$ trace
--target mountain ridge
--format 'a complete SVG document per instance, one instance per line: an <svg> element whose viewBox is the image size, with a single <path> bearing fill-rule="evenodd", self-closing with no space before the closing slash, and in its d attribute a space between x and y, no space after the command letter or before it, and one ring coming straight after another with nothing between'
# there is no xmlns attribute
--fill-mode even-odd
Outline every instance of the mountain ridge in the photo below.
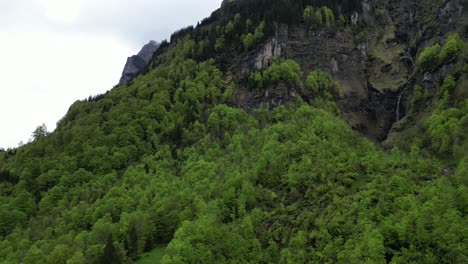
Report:
<svg viewBox="0 0 468 264"><path fill-rule="evenodd" d="M143 70L124 85L118 85L105 94L75 102L51 134L38 128L32 142L19 148L0 151L0 261L7 263L137 263L144 252L156 249L159 263L178 263L467 263L468 259L467 174L468 85L467 5L462 1L409 1L236 0L226 2L195 27L186 27L174 33L169 41L163 41Z"/></svg>
<svg viewBox="0 0 468 264"><path fill-rule="evenodd" d="M150 42L144 45L137 55L134 55L128 58L123 70L122 75L119 81L118 85L124 85L128 84L131 80L139 74L143 72L152 57L154 53L159 47L159 43L153 40L150 41Z"/></svg>

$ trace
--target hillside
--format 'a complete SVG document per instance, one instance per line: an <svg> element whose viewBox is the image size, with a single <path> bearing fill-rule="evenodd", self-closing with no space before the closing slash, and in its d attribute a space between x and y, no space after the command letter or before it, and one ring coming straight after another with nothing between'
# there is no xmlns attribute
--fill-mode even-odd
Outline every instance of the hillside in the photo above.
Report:
<svg viewBox="0 0 468 264"><path fill-rule="evenodd" d="M232 0L223 2L221 8L195 26L181 29L162 42L140 74L104 94L75 102L51 134L40 126L33 132L34 141L16 149L0 150L0 263L135 263L146 251L166 249L161 263L468 263L468 144L466 138L468 127L468 6L464 1L358 0Z"/></svg>

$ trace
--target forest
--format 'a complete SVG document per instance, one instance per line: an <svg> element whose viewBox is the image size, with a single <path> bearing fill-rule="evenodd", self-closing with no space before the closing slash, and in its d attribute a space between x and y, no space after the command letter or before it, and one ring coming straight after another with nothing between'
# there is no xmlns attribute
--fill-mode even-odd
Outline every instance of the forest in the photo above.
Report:
<svg viewBox="0 0 468 264"><path fill-rule="evenodd" d="M245 81L248 88L263 94L266 88L281 84L288 87L304 87L304 96L295 96L293 101L271 109L259 108L248 111L233 105L240 80L226 78L223 62L230 55L254 50L277 30L278 23L299 23L311 30L337 30L345 25L351 10L360 10L359 1L324 1L254 1L255 5L246 5L240 0L227 5L198 26L181 29L159 48L147 70L128 85L115 87L107 93L76 101L51 133L41 125L32 134L32 142L15 149L0 150L0 263L137 263L142 254L163 247L162 263L468 263L468 158L467 154L468 98L456 94L466 88L468 69L468 46L459 34L452 34L438 44L423 48L416 61L421 69L440 67L458 61L462 69L444 74L437 82L437 90L431 93L415 82L410 101L409 117L424 108L426 114L418 124L423 132L415 132L391 147L385 147L354 130L344 119L336 102L341 85L328 72L318 68L307 73L292 59L275 60L268 68L250 73ZM268 4L274 7L261 15L252 11ZM284 3L295 8L284 10ZM346 8L336 8L346 2ZM294 12L293 16L280 12Z"/></svg>

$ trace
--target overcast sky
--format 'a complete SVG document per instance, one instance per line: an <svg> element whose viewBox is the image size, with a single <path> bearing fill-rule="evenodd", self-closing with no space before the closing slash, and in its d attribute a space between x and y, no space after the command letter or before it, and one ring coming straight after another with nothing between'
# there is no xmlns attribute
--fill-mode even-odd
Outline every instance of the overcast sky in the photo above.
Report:
<svg viewBox="0 0 468 264"><path fill-rule="evenodd" d="M0 0L0 148L17 147L20 141L25 143L29 140L34 129L43 123L52 131L57 121L64 116L70 106L74 101L105 92L113 87L118 82L127 57L137 53L141 47L150 40L160 41L169 38L171 33L182 27L194 24L208 16L221 5L222 0L204 0L200 1L178 0Z"/></svg>

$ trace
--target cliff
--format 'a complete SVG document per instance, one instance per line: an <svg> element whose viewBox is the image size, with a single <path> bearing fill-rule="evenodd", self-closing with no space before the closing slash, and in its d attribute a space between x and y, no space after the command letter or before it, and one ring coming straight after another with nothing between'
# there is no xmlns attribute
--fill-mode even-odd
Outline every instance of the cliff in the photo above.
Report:
<svg viewBox="0 0 468 264"><path fill-rule="evenodd" d="M118 85L125 85L129 83L133 78L143 71L150 60L154 53L159 47L159 43L154 41L150 41L149 43L143 46L143 47L137 55L132 56L128 58L123 70L120 80Z"/></svg>

